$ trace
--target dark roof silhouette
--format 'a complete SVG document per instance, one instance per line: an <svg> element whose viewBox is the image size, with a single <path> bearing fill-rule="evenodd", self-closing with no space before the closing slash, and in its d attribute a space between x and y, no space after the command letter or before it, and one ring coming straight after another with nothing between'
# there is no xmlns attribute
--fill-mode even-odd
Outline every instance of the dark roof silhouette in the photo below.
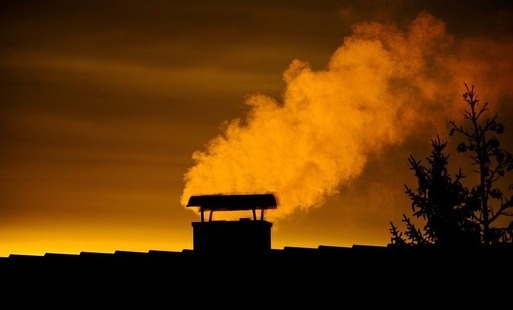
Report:
<svg viewBox="0 0 513 310"><path fill-rule="evenodd" d="M434 249L382 247L376 246L355 245L351 247L321 246L316 248L286 247L251 256L237 255L231 250L229 255L211 256L200 255L193 250L136 252L118 251L111 253L83 252L77 255L50 253L41 256L13 255L0 260L0 275L3 284L2 299L3 303L20 305L30 302L50 306L65 304L67 309L87 305L96 308L109 305L114 309L131 308L139 304L146 308L156 306L205 307L209 309L229 306L267 309L280 305L296 308L311 307L315 309L323 309L355 301L357 306L390 305L410 307L420 301L424 306L431 301L436 306L453 302L459 305L466 300L481 301L472 297L478 288L480 293L497 293L502 301L509 296L511 287L503 282L512 278L513 270L505 266L494 271L484 268L502 262L513 262L513 248L496 248L459 251L441 251Z"/></svg>
<svg viewBox="0 0 513 310"><path fill-rule="evenodd" d="M112 253L82 252L78 254L47 253L43 255L27 255L13 254L0 259L0 277L5 286L1 292L3 303L22 305L24 301L49 302L48 306L56 307L58 301L65 301L67 308L77 305L84 309L84 302L95 308L109 305L116 309L141 305L145 308L177 305L213 308L224 307L232 303L238 308L269 308L275 306L322 309L343 306L346 300L353 300L358 308L375 307L378 301L385 308L422 300L423 305L430 300L437 307L454 299L460 307L462 299L475 300L471 294L477 291L482 294L492 287L494 296L509 296L511 287L507 285L494 285L513 278L513 269L506 265L499 269L487 268L501 262L513 262L513 246L442 249L437 248L357 245L346 247L320 245L315 248L286 246L282 250L270 247L270 233L271 223L263 220L218 221L200 222L193 222L195 248L178 251L163 251L151 250L147 252L116 251ZM197 206L206 210L263 210L277 207L273 194L251 195L211 195L190 197L188 207ZM45 296L41 300L35 296Z"/></svg>

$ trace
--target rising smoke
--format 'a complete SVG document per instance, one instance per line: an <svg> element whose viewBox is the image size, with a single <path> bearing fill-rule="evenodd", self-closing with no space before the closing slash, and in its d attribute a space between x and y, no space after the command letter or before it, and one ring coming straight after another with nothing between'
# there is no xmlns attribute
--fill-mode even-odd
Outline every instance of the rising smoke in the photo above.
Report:
<svg viewBox="0 0 513 310"><path fill-rule="evenodd" d="M193 152L194 164L185 175L181 204L185 205L191 195L219 193L241 193L274 192L279 202L278 209L267 216L276 221L299 211L322 206L327 198L337 194L342 186L352 181L361 174L369 158L375 158L385 149L401 143L419 133L428 125L445 132L448 119L459 119L463 108L461 98L464 83L479 85L480 96L495 102L508 90L513 72L511 55L513 50L512 44L477 40L458 41L447 31L444 23L427 13L422 13L404 30L394 25L369 22L355 25L351 36L346 37L343 43L332 56L326 70L315 71L305 61L293 60L283 75L286 84L282 101L263 95L250 96L246 101L250 112L242 118L229 121L221 134L210 141L205 150Z"/></svg>

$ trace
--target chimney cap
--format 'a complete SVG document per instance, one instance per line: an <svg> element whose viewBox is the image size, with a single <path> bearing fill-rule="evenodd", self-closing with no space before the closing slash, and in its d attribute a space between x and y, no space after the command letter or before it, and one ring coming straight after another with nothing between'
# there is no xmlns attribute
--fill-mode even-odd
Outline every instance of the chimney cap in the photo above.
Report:
<svg viewBox="0 0 513 310"><path fill-rule="evenodd" d="M231 211L254 210L277 209L277 201L274 194L270 193L263 194L221 194L199 195L194 195L190 197L186 207L199 207L203 211L207 210L214 211Z"/></svg>

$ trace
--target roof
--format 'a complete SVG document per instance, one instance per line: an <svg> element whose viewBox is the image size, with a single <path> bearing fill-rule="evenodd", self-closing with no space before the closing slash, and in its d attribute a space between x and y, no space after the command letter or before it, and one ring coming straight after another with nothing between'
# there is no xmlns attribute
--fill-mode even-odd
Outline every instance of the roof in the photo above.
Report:
<svg viewBox="0 0 513 310"><path fill-rule="evenodd" d="M190 197L186 207L199 207L203 210L218 211L228 211L251 210L256 210L273 209L277 208L277 202L274 194L224 194L202 195L195 195Z"/></svg>

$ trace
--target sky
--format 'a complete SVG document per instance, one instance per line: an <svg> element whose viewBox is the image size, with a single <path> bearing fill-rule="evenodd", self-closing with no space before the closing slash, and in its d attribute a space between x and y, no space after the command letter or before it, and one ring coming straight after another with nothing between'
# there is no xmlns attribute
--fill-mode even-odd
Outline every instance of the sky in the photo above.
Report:
<svg viewBox="0 0 513 310"><path fill-rule="evenodd" d="M55 1L0 1L0 256L27 254L166 250L192 249L192 222L200 220L196 210L185 207L189 196L198 194L272 192L278 197L278 209L266 211L266 219L272 222L272 248L299 247L370 245L384 246L390 242L390 221L400 226L403 213L411 214L410 202L404 191L404 184L414 187L416 180L409 169L408 155L424 160L429 155L431 139L438 135L449 142L447 149L455 163L465 165L465 159L456 153L457 140L448 137L448 120L464 125L464 83L475 85L477 93L506 126L501 140L503 147L513 152L513 5L507 0L474 1L360 1L205 1ZM232 214L215 213L215 219L237 217ZM473 179L471 170L467 170L469 183Z"/></svg>

